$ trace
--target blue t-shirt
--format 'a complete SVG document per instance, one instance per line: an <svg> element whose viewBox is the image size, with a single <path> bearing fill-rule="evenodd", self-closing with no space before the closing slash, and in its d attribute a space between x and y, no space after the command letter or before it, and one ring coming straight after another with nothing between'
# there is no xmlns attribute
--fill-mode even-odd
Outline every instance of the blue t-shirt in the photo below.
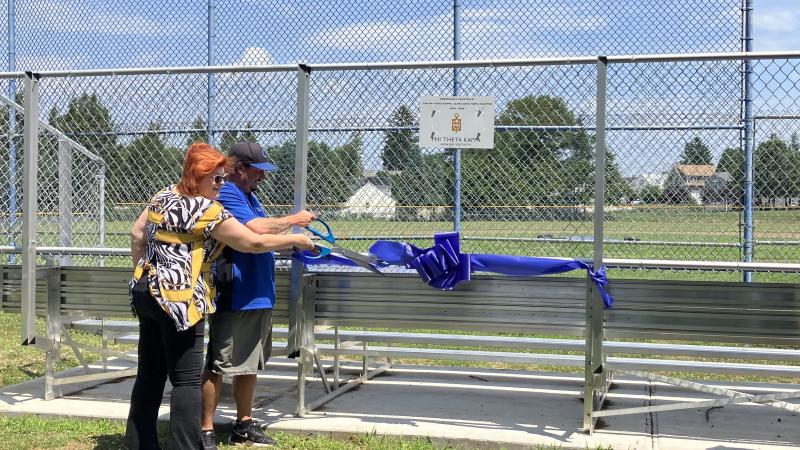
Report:
<svg viewBox="0 0 800 450"><path fill-rule="evenodd" d="M270 252L256 254L239 252L231 249L232 255L232 310L270 309L274 308L275 298L275 262L274 253ZM218 200L238 221L244 224L253 219L267 217L255 195L242 192L234 183L226 182L221 188Z"/></svg>

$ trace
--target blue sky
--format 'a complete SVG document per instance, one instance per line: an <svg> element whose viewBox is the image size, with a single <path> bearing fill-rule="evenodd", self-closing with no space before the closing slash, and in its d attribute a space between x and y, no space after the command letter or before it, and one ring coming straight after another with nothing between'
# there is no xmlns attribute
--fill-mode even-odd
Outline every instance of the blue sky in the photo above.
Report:
<svg viewBox="0 0 800 450"><path fill-rule="evenodd" d="M690 2L667 0L553 0L538 3L525 0L464 0L462 15L462 58L467 59L514 58L544 56L738 51L739 47L739 0L694 0ZM217 0L216 61L218 65L291 63L300 60L320 62L451 59L452 53L452 0L342 0L337 2L305 0ZM17 69L79 69L83 68L202 65L206 62L206 0L101 1L97 0L17 0ZM638 84L635 92L620 92L630 111L639 115L636 120L663 120L665 110L675 111L670 119L676 124L709 121L705 111L736 117L736 68L716 69L709 67L707 72L665 73L667 83L648 85L633 69L626 76ZM446 95L450 85L442 74L407 77L375 73L376 86L368 87L366 78L329 76L315 85L319 92L340 93L315 106L318 120L361 123L381 124L398 102L415 103L419 95ZM157 80L158 88L147 85L153 80L116 81L65 82L63 90L43 87L43 110L54 104L63 106L69 97L90 86L117 98L113 107L119 124L126 120L131 128L142 129L152 119L172 120L176 126L204 113L203 77L186 78L175 87L197 93L190 98L172 93L172 98L193 114L189 119L176 116L174 105L147 100L146 93L163 100L173 81ZM220 79L219 123L236 126L252 109L265 126L293 119L291 82L276 76ZM470 94L506 95L551 91L567 99L574 110L591 121L593 87L569 84L575 70L518 74L504 87L491 77L464 78ZM800 50L800 11L795 0L756 0L754 34L756 51ZM668 141L676 149L693 136L688 132L650 140L618 134L618 152L630 152L630 172L651 169L653 161L634 157L646 150L626 142ZM712 92L710 83L702 97L680 83L716 77L718 92ZM737 141L733 134L710 133L716 154ZM264 92L271 92L256 108L244 107L248 98L264 97ZM134 102L124 102L125 95L141 92L143 97ZM779 81L789 84L797 74L778 74ZM380 135L366 136L370 146L380 146ZM272 110L284 97L286 109ZM782 109L797 109L792 98ZM786 98L770 97L763 101L786 102ZM668 165L673 158L669 156L659 166ZM222 92L231 96L225 105ZM244 84L250 92L235 87Z"/></svg>
<svg viewBox="0 0 800 450"><path fill-rule="evenodd" d="M738 49L739 0L693 0L691 6L670 0L554 0L549 2L464 0L462 15L462 55L463 59L529 57L534 56L723 51ZM316 62L449 59L452 55L452 2L444 0L410 0L406 1L344 0L339 2L262 0L217 0L216 59L219 64L254 63L290 63L300 60ZM75 0L17 0L18 47L18 67L27 69L194 65L206 64L206 0L121 1ZM796 37L800 15L793 0L755 0L755 24L756 50L783 50L800 48L800 37Z"/></svg>
<svg viewBox="0 0 800 450"><path fill-rule="evenodd" d="M800 50L800 13L799 3L795 0L756 0L754 10L755 14L754 31L754 51L769 51Z"/></svg>

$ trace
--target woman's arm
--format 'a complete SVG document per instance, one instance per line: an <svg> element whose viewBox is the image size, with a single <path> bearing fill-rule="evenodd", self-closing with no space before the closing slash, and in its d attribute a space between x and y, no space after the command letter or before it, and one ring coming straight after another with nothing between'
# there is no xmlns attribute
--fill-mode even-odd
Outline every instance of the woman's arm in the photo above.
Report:
<svg viewBox="0 0 800 450"><path fill-rule="evenodd" d="M146 207L134 224L131 231L131 249L133 265L135 267L145 252L146 242L146 227L148 212Z"/></svg>
<svg viewBox="0 0 800 450"><path fill-rule="evenodd" d="M308 237L302 234L275 235L273 234L256 234L247 227L243 225L234 218L229 218L217 225L211 232L211 236L215 239L229 246L238 251L248 253L260 253L292 247L296 247L301 250L310 250L314 248L314 245Z"/></svg>

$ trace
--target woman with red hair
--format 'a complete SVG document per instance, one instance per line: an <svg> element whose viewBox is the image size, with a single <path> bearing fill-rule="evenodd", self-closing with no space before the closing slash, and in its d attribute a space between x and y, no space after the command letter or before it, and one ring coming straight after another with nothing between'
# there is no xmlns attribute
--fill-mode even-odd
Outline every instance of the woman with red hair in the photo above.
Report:
<svg viewBox="0 0 800 450"><path fill-rule="evenodd" d="M201 414L201 376L203 365L204 317L214 311L215 288L211 274L212 264L226 245L240 252L261 253L285 248L314 249L314 244L303 234L276 235L258 235L233 218L216 200L224 180L226 159L222 153L205 143L194 143L187 151L180 183L157 193L133 226L131 245L135 273L131 283L131 304L140 322L137 375L132 392L125 442L128 449L159 449L156 421L167 377L173 386L170 402L170 448L177 449L201 448L200 418Z"/></svg>

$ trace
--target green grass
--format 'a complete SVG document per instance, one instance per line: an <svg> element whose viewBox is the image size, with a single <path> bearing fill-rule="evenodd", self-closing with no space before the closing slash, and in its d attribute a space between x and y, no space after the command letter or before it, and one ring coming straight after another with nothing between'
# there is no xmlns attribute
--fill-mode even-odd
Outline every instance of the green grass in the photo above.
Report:
<svg viewBox="0 0 800 450"><path fill-rule="evenodd" d="M650 206L609 208L604 226L606 240L616 240L605 245L604 254L608 258L719 261L741 261L743 256L740 244L742 213L714 208ZM591 221L526 220L510 221L462 221L462 249L468 253L490 253L541 256L587 258L592 257L593 247L591 243L564 240L554 242L532 241L542 234L562 238L592 236L594 227ZM359 251L366 251L375 238L401 238L421 247L430 246L433 233L452 230L452 223L444 221L418 222L387 221L374 219L352 220L331 219L330 224L344 246ZM800 242L800 209L787 210L755 211L755 243L754 262L800 262L800 244L777 245L788 242ZM131 220L108 220L106 225L105 247L128 247ZM98 246L97 223L81 219L74 224L73 246ZM56 225L52 217L45 217L40 223L39 242L44 246L59 246ZM681 274L651 271L644 275L639 271L626 271L624 277L657 279L686 278ZM741 274L713 274L706 272L695 278L701 280L740 280ZM105 258L106 265L125 266L130 264L127 258ZM97 257L74 257L79 265L91 265L97 263ZM759 276L758 281L782 281L770 275ZM619 242L625 238L636 238L636 242ZM725 247L707 244L725 244Z"/></svg>
<svg viewBox="0 0 800 450"><path fill-rule="evenodd" d="M0 385L15 384L43 376L45 357L42 351L32 346L21 346L21 320L19 314L0 312ZM70 348L62 343L60 358L56 366L57 371L77 366L79 362ZM97 335L79 331L74 331L70 334L75 342L97 347L101 347L101 337ZM120 351L130 351L135 350L135 346L110 344L109 349ZM37 318L37 326L38 334L44 335L45 325L43 318ZM84 351L83 353L88 362L93 362L99 360L99 356Z"/></svg>
<svg viewBox="0 0 800 450"><path fill-rule="evenodd" d="M64 449L69 450L115 450L122 448L125 426L122 421L102 420L86 420L69 418L47 419L33 416L13 417L0 417L0 436L6 437L0 441L0 450ZM381 436L374 433L355 435L345 439L337 439L325 436L292 434L278 432L269 434L278 441L277 449L321 450L469 450L470 446L445 447L436 444L426 438L408 438L389 436ZM226 445L227 435L217 434L218 449L237 449L242 447ZM160 439L162 447L166 445L167 424L160 424ZM538 450L558 450L559 446L540 445L531 448ZM611 447L599 446L595 450L611 450Z"/></svg>

